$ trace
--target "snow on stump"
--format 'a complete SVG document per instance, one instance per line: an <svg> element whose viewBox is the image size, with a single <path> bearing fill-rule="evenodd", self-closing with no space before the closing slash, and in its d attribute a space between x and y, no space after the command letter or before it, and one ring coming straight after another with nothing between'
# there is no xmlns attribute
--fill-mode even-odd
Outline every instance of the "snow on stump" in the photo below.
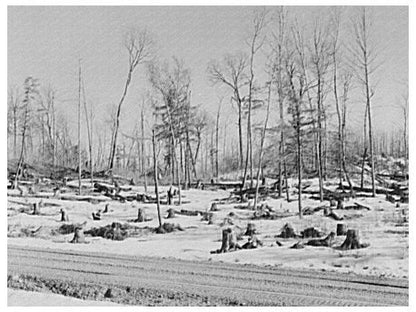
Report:
<svg viewBox="0 0 416 312"><path fill-rule="evenodd" d="M85 243L85 236L82 228L80 227L76 227L78 228L75 228L74 236L70 243Z"/></svg>
<svg viewBox="0 0 416 312"><path fill-rule="evenodd" d="M278 236L278 237L283 238L294 238L299 236L294 232L294 231L293 227L288 223L286 223L283 228L281 232Z"/></svg>
<svg viewBox="0 0 416 312"><path fill-rule="evenodd" d="M346 238L342 245L339 248L343 250L357 249L369 247L369 244L364 244L360 243L359 238L359 231L354 229L349 229L346 234Z"/></svg>
<svg viewBox="0 0 416 312"><path fill-rule="evenodd" d="M221 248L215 251L211 252L212 253L223 253L234 250L241 249L237 242L237 238L236 234L232 228L227 228L222 230L222 243Z"/></svg>
<svg viewBox="0 0 416 312"><path fill-rule="evenodd" d="M212 203L211 206L210 211L215 212L215 211L219 211L217 203Z"/></svg>
<svg viewBox="0 0 416 312"><path fill-rule="evenodd" d="M70 221L69 220L69 219L67 211L63 208L61 208L60 211L61 216L61 220L59 221L64 222Z"/></svg>
<svg viewBox="0 0 416 312"><path fill-rule="evenodd" d="M257 234L257 230L255 224L250 222L250 223L247 224L247 228L245 233L242 235L254 236L252 235Z"/></svg>
<svg viewBox="0 0 416 312"><path fill-rule="evenodd" d="M166 218L170 219L171 218L175 218L175 210L171 208L167 210L168 214Z"/></svg>
<svg viewBox="0 0 416 312"><path fill-rule="evenodd" d="M338 223L337 226L336 232L337 236L339 236L346 235L347 231L347 226L343 223Z"/></svg>

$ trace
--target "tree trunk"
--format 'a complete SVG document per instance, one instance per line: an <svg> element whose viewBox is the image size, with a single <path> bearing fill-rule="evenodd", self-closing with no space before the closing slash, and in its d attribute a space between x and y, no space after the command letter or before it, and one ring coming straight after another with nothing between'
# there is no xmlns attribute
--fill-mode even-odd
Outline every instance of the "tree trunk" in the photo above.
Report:
<svg viewBox="0 0 416 312"><path fill-rule="evenodd" d="M155 132L153 128L152 131L152 135L153 155L153 161L154 177L155 189L156 199L157 211L158 215L159 227L162 228L162 223L160 207L160 203L158 185L158 169L157 158L156 149L155 136Z"/></svg>

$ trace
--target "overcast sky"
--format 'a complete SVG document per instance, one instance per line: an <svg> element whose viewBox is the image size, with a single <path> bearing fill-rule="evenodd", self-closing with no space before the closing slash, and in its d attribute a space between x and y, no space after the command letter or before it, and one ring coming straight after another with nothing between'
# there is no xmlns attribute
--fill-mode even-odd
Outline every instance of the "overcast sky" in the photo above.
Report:
<svg viewBox="0 0 416 312"><path fill-rule="evenodd" d="M161 60L174 56L182 59L191 71L193 104L202 104L209 112L215 112L219 96L226 95L224 112L231 112L229 101L230 93L211 85L207 78L206 69L208 61L221 58L225 53L248 50L245 40L250 32L250 17L255 7L70 7L8 7L8 85L22 85L27 76L38 78L42 85L51 85L58 91L57 104L60 110L72 118L71 125L75 125L77 101L78 58L82 58L83 70L87 96L95 105L97 119L109 118L110 107L117 104L121 96L127 72L127 54L122 44L123 33L131 27L146 27L153 35L157 44L157 55ZM377 84L374 100L374 123L377 130L402 126L402 112L396 106L405 92L408 79L408 7L371 7L374 20L373 39L378 48L379 58L383 65L372 78ZM124 132L130 132L139 114L141 99L148 86L146 79L146 67L140 66L135 74L122 114ZM308 29L319 14L324 18L330 13L328 7L288 7L289 14ZM358 128L362 122L364 105L358 91L351 99L350 121ZM344 10L343 33L346 38L350 35L349 21L358 12L357 8L349 7ZM264 69L259 66L255 69L261 73Z"/></svg>

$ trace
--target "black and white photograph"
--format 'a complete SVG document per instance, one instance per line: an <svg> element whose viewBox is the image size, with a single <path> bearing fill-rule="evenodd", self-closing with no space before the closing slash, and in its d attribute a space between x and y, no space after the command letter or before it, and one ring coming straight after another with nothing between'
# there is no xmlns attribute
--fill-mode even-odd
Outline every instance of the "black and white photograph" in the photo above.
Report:
<svg viewBox="0 0 416 312"><path fill-rule="evenodd" d="M374 5L339 3L282 4L277 2L217 5L195 3L160 5L123 3L25 4L10 3L3 5L7 18L3 50L7 72L3 85L4 117L3 139L8 141L2 161L7 178L5 229L4 265L7 278L6 307L155 307L399 307L409 309L409 192L411 124L409 109L409 13L413 8L408 2Z"/></svg>

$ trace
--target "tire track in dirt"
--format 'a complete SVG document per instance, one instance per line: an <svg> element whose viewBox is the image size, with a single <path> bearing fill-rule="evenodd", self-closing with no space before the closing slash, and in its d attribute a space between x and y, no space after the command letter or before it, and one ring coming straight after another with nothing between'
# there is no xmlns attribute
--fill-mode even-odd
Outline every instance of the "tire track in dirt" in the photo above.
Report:
<svg viewBox="0 0 416 312"><path fill-rule="evenodd" d="M382 280L387 286L374 284L374 279L370 279L370 285L359 284L366 280L363 276L357 279L360 283L345 281L339 275L336 277L319 273L314 278L313 273L280 270L205 262L196 262L168 259L104 255L95 253L83 253L30 248L24 248L9 246L8 253L9 274L32 274L46 278L51 276L55 278L92 283L97 282L110 285L137 286L168 291L173 290L191 294L196 294L212 297L227 297L238 301L264 305L408 305L408 290L404 281L401 285L393 286L399 282Z"/></svg>

